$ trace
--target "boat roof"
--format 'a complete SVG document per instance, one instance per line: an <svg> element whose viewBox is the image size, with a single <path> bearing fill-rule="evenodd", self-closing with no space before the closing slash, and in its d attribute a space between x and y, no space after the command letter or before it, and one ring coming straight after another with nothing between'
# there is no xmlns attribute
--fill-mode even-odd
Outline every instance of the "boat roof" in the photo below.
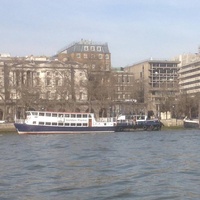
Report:
<svg viewBox="0 0 200 200"><path fill-rule="evenodd" d="M36 112L40 113L38 112L43 113L51 113L64 114L93 114L95 113L81 112L64 112L58 111L60 112L54 111L26 111L26 113L29 112Z"/></svg>

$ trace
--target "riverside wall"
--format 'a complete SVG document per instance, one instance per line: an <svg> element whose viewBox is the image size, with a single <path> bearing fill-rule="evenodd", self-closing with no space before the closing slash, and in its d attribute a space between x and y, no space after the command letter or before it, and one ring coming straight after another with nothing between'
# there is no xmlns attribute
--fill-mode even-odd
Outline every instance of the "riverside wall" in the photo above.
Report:
<svg viewBox="0 0 200 200"><path fill-rule="evenodd" d="M16 132L16 130L13 123L4 123L0 124L0 132Z"/></svg>
<svg viewBox="0 0 200 200"><path fill-rule="evenodd" d="M177 127L175 126L179 127L183 127L183 120L181 119L162 119L161 122L167 127Z"/></svg>

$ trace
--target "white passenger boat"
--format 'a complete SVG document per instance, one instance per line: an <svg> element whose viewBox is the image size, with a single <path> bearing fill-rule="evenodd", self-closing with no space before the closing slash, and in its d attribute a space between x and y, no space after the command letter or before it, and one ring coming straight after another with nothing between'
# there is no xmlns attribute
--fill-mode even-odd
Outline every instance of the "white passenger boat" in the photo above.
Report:
<svg viewBox="0 0 200 200"><path fill-rule="evenodd" d="M199 119L188 119L187 117L183 119L184 128L186 128L199 129Z"/></svg>
<svg viewBox="0 0 200 200"><path fill-rule="evenodd" d="M64 133L62 134L71 133L78 133L99 132L113 132L115 131L116 123L115 123L113 118L104 118L98 121L94 118L94 113L74 113L56 112L34 111L27 111L26 114L26 119L16 119L14 125L16 129L19 134L55 134Z"/></svg>

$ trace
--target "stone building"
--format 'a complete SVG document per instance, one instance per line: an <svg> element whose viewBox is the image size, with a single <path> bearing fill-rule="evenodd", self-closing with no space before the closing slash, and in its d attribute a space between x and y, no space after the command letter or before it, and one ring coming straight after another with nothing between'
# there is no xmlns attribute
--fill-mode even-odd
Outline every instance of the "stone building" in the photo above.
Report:
<svg viewBox="0 0 200 200"><path fill-rule="evenodd" d="M68 62L62 63L57 60L52 61L47 59L46 60L36 59L33 56L31 59L27 58L12 58L12 57L5 59L1 57L0 64L0 88L1 92L0 107L0 119L5 119L11 122L15 114L18 117L22 117L24 111L29 109L62 110L69 108L74 111L78 108L80 103L87 101L87 89L84 83L86 80L86 76L87 70L81 64L74 62Z"/></svg>
<svg viewBox="0 0 200 200"><path fill-rule="evenodd" d="M81 63L85 65L89 68L93 69L97 71L110 71L111 69L111 55L109 51L108 44L106 43L97 43L90 40L83 40L82 38L82 40L78 42L74 42L66 47L57 52L58 53L52 57L56 58L61 61L75 61Z"/></svg>
<svg viewBox="0 0 200 200"><path fill-rule="evenodd" d="M14 115L21 117L26 109L31 109L59 110L78 111L93 111L102 116L106 116L109 109L113 93L111 90L111 81L112 77L111 72L111 55L109 51L107 43L97 43L87 40L82 40L79 42L75 42L57 53L57 54L50 58L41 56L39 57L30 56L26 57L12 57L7 54L0 54L0 119L12 120Z"/></svg>
<svg viewBox="0 0 200 200"><path fill-rule="evenodd" d="M139 99L139 92L140 88L136 81L135 82L134 73L124 71L124 68L120 69L122 70L116 70L112 72L115 79L114 86L113 88L115 92L114 103L115 101L114 109L113 109L117 115L120 114L144 114L144 105L142 104L141 103Z"/></svg>

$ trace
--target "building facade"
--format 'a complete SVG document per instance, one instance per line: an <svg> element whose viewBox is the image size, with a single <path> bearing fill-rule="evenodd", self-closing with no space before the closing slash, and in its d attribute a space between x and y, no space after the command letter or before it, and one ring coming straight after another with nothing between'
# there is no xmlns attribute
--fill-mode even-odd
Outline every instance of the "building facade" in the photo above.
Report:
<svg viewBox="0 0 200 200"><path fill-rule="evenodd" d="M176 95L179 91L178 86L178 65L179 61L156 60L150 59L130 66L125 68L125 71L129 72L134 73L135 80L139 83L141 88L140 90L143 95L142 101L143 101L146 106L146 112L147 114L151 112L157 117L161 117L161 112L162 112L167 109L171 109L169 108L164 108L165 105L167 100L171 99L171 104L176 99ZM173 106L172 104L171 107Z"/></svg>
<svg viewBox="0 0 200 200"><path fill-rule="evenodd" d="M34 59L22 58L11 58L3 59L2 57L0 64L0 88L1 92L0 107L0 120L4 119L11 122L15 114L18 117L22 117L24 111L29 109L62 110L69 109L70 111L74 111L79 108L79 104L87 101L87 88L85 83L87 79L86 77L87 71L83 66L75 62L68 62L62 63L58 61Z"/></svg>
<svg viewBox="0 0 200 200"><path fill-rule="evenodd" d="M54 57L61 61L73 61L81 63L85 65L89 68L93 69L96 71L110 71L111 69L111 54L109 51L108 44L106 43L97 43L90 40L82 40L78 42L75 42L60 50Z"/></svg>
<svg viewBox="0 0 200 200"><path fill-rule="evenodd" d="M179 80L180 92L182 93L193 94L200 93L200 57L199 60L195 60L194 62L190 62L184 65L180 66L179 75Z"/></svg>

